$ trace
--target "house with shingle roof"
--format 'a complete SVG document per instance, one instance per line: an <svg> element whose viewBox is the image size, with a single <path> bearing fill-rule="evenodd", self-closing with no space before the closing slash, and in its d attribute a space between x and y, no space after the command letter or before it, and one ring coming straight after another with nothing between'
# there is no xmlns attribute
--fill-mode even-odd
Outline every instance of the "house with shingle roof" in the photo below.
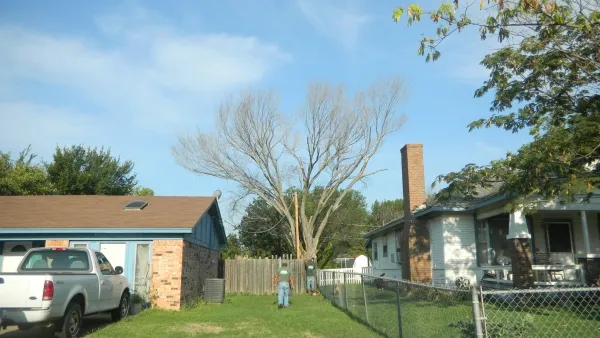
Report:
<svg viewBox="0 0 600 338"><path fill-rule="evenodd" d="M404 208L404 216L388 223L363 235L371 249L373 265L369 269L371 274L448 286L461 285L467 278L471 284L492 288L511 288L519 285L524 280L532 280L533 285L540 287L576 285L600 285L600 191L593 191L589 202L578 196L573 203L562 203L558 200L547 200L534 196L528 200L535 212L527 213L523 210L508 211L506 207L512 197L501 193L498 185L478 192L477 198L469 200L456 196L446 203L426 202L423 150L423 144L408 144L401 149Z"/></svg>
<svg viewBox="0 0 600 338"><path fill-rule="evenodd" d="M219 250L226 245L226 236L216 197L124 196L99 196L74 195L70 196L0 196L0 272L15 272L26 251L34 247L85 247L102 252L108 259L113 267L121 266L134 291L138 293L151 292L156 298L156 305L161 308L179 309L185 301L194 299L201 295L206 278L217 278L219 273Z"/></svg>

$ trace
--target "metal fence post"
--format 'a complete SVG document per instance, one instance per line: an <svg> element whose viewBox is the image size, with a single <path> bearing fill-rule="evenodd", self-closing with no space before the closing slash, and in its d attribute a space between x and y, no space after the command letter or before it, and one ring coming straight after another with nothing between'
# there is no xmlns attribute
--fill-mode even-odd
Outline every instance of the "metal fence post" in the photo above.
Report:
<svg viewBox="0 0 600 338"><path fill-rule="evenodd" d="M397 336L401 338L403 336L402 323L401 313L400 298L400 283L398 280L396 289L397 297L397 318L398 324L399 336Z"/></svg>
<svg viewBox="0 0 600 338"><path fill-rule="evenodd" d="M477 291L475 287L471 287L472 299L473 318L476 332L476 337L484 337L481 322L481 314L479 305L479 301Z"/></svg>
<svg viewBox="0 0 600 338"><path fill-rule="evenodd" d="M346 310L348 310L348 305L347 288L347 274L345 271L343 274L344 296L344 302Z"/></svg>
<svg viewBox="0 0 600 338"><path fill-rule="evenodd" d="M362 290L364 302L365 310L366 322L369 323L369 315L367 305L367 298L365 286L364 279L364 275L361 275L361 280Z"/></svg>

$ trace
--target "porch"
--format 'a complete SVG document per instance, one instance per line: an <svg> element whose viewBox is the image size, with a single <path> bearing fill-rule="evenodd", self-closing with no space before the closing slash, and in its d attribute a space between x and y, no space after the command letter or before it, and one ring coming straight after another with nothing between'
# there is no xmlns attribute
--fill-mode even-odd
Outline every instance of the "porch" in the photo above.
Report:
<svg viewBox="0 0 600 338"><path fill-rule="evenodd" d="M571 286L592 285L599 282L600 274L600 205L591 204L561 205L562 211L542 206L536 213L527 216L519 211L508 214L492 210L485 212L478 212L477 237L477 259L482 285L493 288L503 288L512 287L514 279L512 266L511 241L518 239L527 243L528 249L524 251L528 258L533 272L534 286L544 287L555 286Z"/></svg>

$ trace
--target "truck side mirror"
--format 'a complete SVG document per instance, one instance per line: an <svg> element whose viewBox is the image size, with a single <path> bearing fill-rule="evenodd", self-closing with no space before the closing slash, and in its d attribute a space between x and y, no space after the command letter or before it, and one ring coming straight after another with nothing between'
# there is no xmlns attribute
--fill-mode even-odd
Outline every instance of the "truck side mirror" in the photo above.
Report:
<svg viewBox="0 0 600 338"><path fill-rule="evenodd" d="M115 268L115 272L118 274L122 274L123 272L123 268L120 266L116 266Z"/></svg>

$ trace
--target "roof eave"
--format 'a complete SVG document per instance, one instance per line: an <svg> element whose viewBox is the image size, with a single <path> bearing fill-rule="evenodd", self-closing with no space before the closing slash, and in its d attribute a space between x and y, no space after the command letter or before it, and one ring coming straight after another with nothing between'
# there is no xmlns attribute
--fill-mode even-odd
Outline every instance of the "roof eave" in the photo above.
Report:
<svg viewBox="0 0 600 338"><path fill-rule="evenodd" d="M405 219L401 218L393 221L379 228L373 230L362 235L363 238L367 239L371 237L376 234L390 230L394 229L399 226L404 224L404 220Z"/></svg>
<svg viewBox="0 0 600 338"><path fill-rule="evenodd" d="M110 228L106 227L98 228L68 228L63 227L59 228L3 228L2 233L6 234L27 233L67 233L71 234L78 233L124 233L175 233L186 234L194 232L192 227L181 227L177 228L173 227L167 228L149 228L145 227L127 228Z"/></svg>

